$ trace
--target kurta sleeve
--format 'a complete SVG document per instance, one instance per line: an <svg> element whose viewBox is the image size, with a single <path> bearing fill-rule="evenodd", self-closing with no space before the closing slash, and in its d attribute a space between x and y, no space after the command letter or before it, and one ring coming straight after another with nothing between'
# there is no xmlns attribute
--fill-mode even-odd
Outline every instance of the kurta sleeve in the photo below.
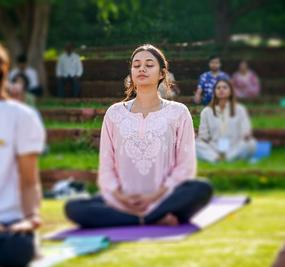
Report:
<svg viewBox="0 0 285 267"><path fill-rule="evenodd" d="M258 77L253 71L251 75L252 90L252 94L253 96L257 96L259 94L260 90L260 82Z"/></svg>
<svg viewBox="0 0 285 267"><path fill-rule="evenodd" d="M176 132L176 138L175 159L175 163L171 173L166 177L164 185L168 188L172 189L176 186L183 181L192 179L196 177L196 162L195 139L195 135L194 131L192 118L186 106L183 114L182 114L178 123L178 128Z"/></svg>
<svg viewBox="0 0 285 267"><path fill-rule="evenodd" d="M209 141L211 138L209 130L208 119L208 113L209 115L207 108L206 108L202 110L200 117L200 122L199 126L198 137L200 140Z"/></svg>
<svg viewBox="0 0 285 267"><path fill-rule="evenodd" d="M119 181L115 166L116 166L115 161L114 149L113 136L113 128L114 126L108 116L108 111L104 118L102 127L101 132L100 142L99 165L99 170L98 183L101 191L106 192L112 192L118 188L119 188Z"/></svg>
<svg viewBox="0 0 285 267"><path fill-rule="evenodd" d="M241 128L241 136L244 137L247 135L251 135L252 133L252 129L250 119L247 111L245 107L241 106L240 107L240 111L239 109L240 114Z"/></svg>

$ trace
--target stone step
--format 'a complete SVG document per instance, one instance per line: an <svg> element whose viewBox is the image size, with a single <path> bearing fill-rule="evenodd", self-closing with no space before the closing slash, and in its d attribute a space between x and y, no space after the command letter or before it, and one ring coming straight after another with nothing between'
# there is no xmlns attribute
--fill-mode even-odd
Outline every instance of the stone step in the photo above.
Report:
<svg viewBox="0 0 285 267"><path fill-rule="evenodd" d="M45 120L53 120L67 122L81 122L93 120L98 117L101 118L105 115L106 109L81 108L55 108L51 109L40 109L41 114ZM248 110L251 116L256 115L270 115L283 114L285 119L285 108L276 108L258 107L253 108L249 108ZM200 113L203 107L194 106L189 108L190 112L191 112L192 116L198 116Z"/></svg>
<svg viewBox="0 0 285 267"><path fill-rule="evenodd" d="M75 141L81 138L85 138L88 143L96 148L99 148L100 136L100 129L89 130L83 129L47 129L48 137L48 143L52 143L59 142L66 140L71 140ZM254 129L253 133L255 137L259 140L266 140L272 142L273 146L285 146L285 129Z"/></svg>
<svg viewBox="0 0 285 267"><path fill-rule="evenodd" d="M58 181L67 179L72 178L76 180L93 184L97 184L97 171L89 171L71 170L73 169L67 170L61 170L56 169L52 170L41 170L41 180L43 185L45 189L50 189L54 183ZM285 171L263 170L258 169L240 170L222 170L200 171L199 176L209 177L210 178L214 176L229 177L233 177L242 176L246 177L253 176L266 177L266 179L270 179L271 176L277 178L284 179L285 175Z"/></svg>
<svg viewBox="0 0 285 267"><path fill-rule="evenodd" d="M119 80L109 80L105 81L99 80L87 80L81 79L81 97L94 97L98 98L103 97L124 97L124 84L123 79ZM285 80L281 79L270 79L262 81L262 94L267 95L285 95ZM198 81L195 79L190 80L178 80L177 83L181 91L181 95L192 96L196 90ZM56 96L56 80L49 80L49 86L51 95ZM66 96L71 96L71 89L68 85L66 88Z"/></svg>
<svg viewBox="0 0 285 267"><path fill-rule="evenodd" d="M91 105L97 103L103 105L110 106L111 104L119 102L123 100L123 97L90 97L70 98L42 98L37 100L40 107L43 106L49 106L49 103L53 103L53 107L55 102L59 107L67 107L73 105ZM256 106L259 105L265 105L269 104L278 106L281 98L285 98L285 94L283 95L273 95L269 94L267 95L263 95L254 99L243 99L241 103L247 104L251 104ZM193 96L179 95L173 100L183 103L187 105L193 105Z"/></svg>
<svg viewBox="0 0 285 267"><path fill-rule="evenodd" d="M128 60L122 59L110 59L106 60L96 59L83 60L84 72L81 80L106 80L104 81L115 80L121 81L128 75L129 65ZM197 79L199 75L208 69L208 59L177 59L175 60L170 60L169 63L170 69L174 74L177 80L193 79ZM285 60L277 58L271 59L255 59L250 61L250 65L262 79L273 79L285 77ZM225 59L223 61L223 70L231 74L236 70L239 62L239 60ZM55 76L55 61L47 61L45 64L49 81L54 80Z"/></svg>

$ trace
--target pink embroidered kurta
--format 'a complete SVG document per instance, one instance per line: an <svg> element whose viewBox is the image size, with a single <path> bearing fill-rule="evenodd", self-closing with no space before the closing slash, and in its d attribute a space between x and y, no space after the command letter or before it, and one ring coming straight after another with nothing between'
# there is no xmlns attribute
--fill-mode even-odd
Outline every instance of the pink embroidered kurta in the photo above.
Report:
<svg viewBox="0 0 285 267"><path fill-rule="evenodd" d="M232 79L232 80L236 95L239 98L257 97L259 95L260 91L260 84L259 80L257 76L253 71L250 70L244 75L239 72L234 73Z"/></svg>
<svg viewBox="0 0 285 267"><path fill-rule="evenodd" d="M146 215L164 200L173 190L177 185L186 180L193 179L196 175L196 158L194 132L192 119L188 108L183 104L176 102L163 100L165 104L163 108L158 111L149 113L144 119L142 113L133 113L128 110L123 102L112 105L107 111L105 115L101 132L100 149L99 186L104 199L110 205L121 210L127 210L113 197L112 192L119 188L127 195L136 194L149 194L157 192L163 184L169 190L160 200L152 204L145 213Z"/></svg>

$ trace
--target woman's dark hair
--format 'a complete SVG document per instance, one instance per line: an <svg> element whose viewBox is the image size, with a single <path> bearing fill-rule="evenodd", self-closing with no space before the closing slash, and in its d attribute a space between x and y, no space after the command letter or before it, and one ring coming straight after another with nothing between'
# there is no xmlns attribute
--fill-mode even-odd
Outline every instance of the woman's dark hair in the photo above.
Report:
<svg viewBox="0 0 285 267"><path fill-rule="evenodd" d="M10 61L7 50L0 44L0 97L7 97L5 90L6 81L8 73L10 62Z"/></svg>
<svg viewBox="0 0 285 267"><path fill-rule="evenodd" d="M22 79L24 83L24 91L27 91L29 87L29 81L27 76L23 73L19 73L13 77L12 81L13 83L17 82L18 79Z"/></svg>
<svg viewBox="0 0 285 267"><path fill-rule="evenodd" d="M230 101L230 113L231 117L235 116L235 109L236 103L234 89L230 81L225 79L220 79L215 83L213 91L213 96L212 100L210 104L211 109L212 108L215 117L216 115L217 117L216 111L216 107L219 103L219 100L216 95L216 90L219 83L222 82L226 83L229 86L230 90L229 103Z"/></svg>
<svg viewBox="0 0 285 267"><path fill-rule="evenodd" d="M168 92L169 90L170 92L171 83L169 79L168 64L168 63L164 55L161 50L150 44L144 44L144 45L137 47L132 54L129 64L129 75L125 80L125 92L126 98L122 101L126 101L131 99L135 97L136 95L136 89L131 76L131 67L134 56L138 53L144 51L150 52L158 61L160 66L160 69L163 75L163 78L159 80L157 88L162 82L164 82Z"/></svg>

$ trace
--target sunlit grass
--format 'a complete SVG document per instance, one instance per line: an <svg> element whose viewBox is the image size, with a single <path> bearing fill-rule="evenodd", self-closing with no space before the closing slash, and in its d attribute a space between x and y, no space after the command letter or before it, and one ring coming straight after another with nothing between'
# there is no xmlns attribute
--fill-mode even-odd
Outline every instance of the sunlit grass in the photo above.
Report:
<svg viewBox="0 0 285 267"><path fill-rule="evenodd" d="M58 267L81 266L135 267L140 266L162 267L166 266L171 267L241 267L257 267L270 266L279 248L284 241L285 237L284 224L285 219L284 206L285 196L283 191L269 191L260 193L248 192L252 199L252 203L248 206L218 223L201 232L180 241L157 241L135 242L116 244L111 244L110 248L100 253L82 257L78 257L58 265ZM52 231L68 225L64 218L62 209L63 205L63 201L44 201L42 211L45 222L42 232Z"/></svg>

